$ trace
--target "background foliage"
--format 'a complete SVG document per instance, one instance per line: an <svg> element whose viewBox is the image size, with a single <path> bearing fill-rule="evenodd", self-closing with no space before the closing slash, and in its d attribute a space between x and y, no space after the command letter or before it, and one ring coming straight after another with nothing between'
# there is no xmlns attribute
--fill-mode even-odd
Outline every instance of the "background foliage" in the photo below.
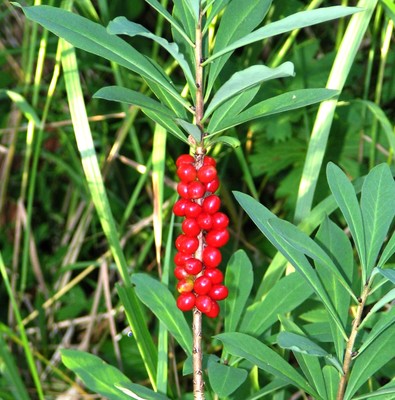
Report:
<svg viewBox="0 0 395 400"><path fill-rule="evenodd" d="M181 375L188 372L189 330L182 316L170 313L172 296L156 287L165 307L156 310L157 302L143 296L161 280L174 293L174 279L171 272L173 226L179 224L171 218L171 206L175 199L175 158L189 148L159 127L137 107L101 100L104 94L92 95L105 86L120 85L149 96L153 87L126 68L82 50L76 52L27 18L6 0L0 6L0 100L0 241L2 280L0 288L0 361L0 398L55 398L61 394L88 397L87 390L71 378L66 368L94 365L96 355L124 372L109 366L102 374L123 383L124 392L142 390L140 396L154 396L129 381L158 389L172 398L189 398L190 379ZM290 355L286 336L281 343L276 335L282 329L299 335L298 326L323 346L326 355L331 340L325 311L311 291L294 274L280 279L286 267L275 250L246 215L231 191L245 192L281 218L300 223L302 229L311 234L318 226L323 210L329 215L336 207L327 197L330 193L324 170L328 160L342 167L360 192L362 179L375 165L385 162L393 168L395 83L393 41L394 2L385 0L371 3L372 19L368 18L359 43L352 37L344 42L349 17L266 39L238 49L211 83L216 91L234 72L259 63L274 67L287 60L294 63L296 76L268 81L262 86L254 102L294 90L326 87L342 91L338 103L333 105L334 119L314 105L232 127L225 133L242 144L235 149L218 142L209 150L218 160L224 208L231 218L232 239L223 252L228 265L227 285L239 294L236 299L230 298L220 320L203 322L210 384L220 398L288 398L302 394L279 378L273 379L273 371L249 368L258 362L238 353L236 343L244 340L246 351L257 346L251 337L229 335L238 327L238 334L260 337L264 352L274 349L292 364L303 366L312 355ZM74 1L73 12L105 26L121 14L150 30L171 40L170 25L144 1ZM153 58L169 75L180 93L185 80L171 57L158 44L138 35L127 40L140 52ZM258 27L302 10L334 5L332 1L277 1L272 4L263 24L255 14ZM301 179L310 179L311 170L318 172L319 152L310 139L321 120L328 125L328 141L322 132L317 143L324 158L310 207L298 190ZM361 393L392 386L395 367L393 359L361 381ZM394 320L391 295L382 304L384 317L373 315L366 327L369 332L377 321L390 327ZM247 359L234 368L218 363L221 342L228 345L227 352ZM351 246L344 244L340 251L349 262L348 280L357 282ZM390 284L384 282L368 300L368 309L390 291ZM338 211L330 217L344 229L349 221ZM109 397L115 388L91 387L84 379L89 388ZM231 392L223 376L241 384L237 392ZM294 286L300 285L280 307L277 301ZM333 375L333 366L325 365L323 373L327 382ZM309 383L294 376L302 390L309 392ZM324 243L329 221L316 235ZM208 32L212 39L219 21L215 19ZM137 295L126 283L131 272ZM63 348L89 351L89 356L67 350L59 351ZM90 157L89 148L96 150L98 165ZM390 344L394 337L392 328L384 339ZM66 99L72 92L77 100L71 105ZM345 50L355 47L355 61ZM72 83L79 76L82 91ZM60 1L49 1L43 3L60 7ZM91 126L83 124L85 109ZM340 4L354 6L355 2L344 0ZM106 216L111 209L115 224ZM393 257L387 260L387 267L393 267ZM164 334L170 329L176 341ZM110 203L103 202L105 188ZM69 52L61 60L61 50ZM141 344L133 336L146 339ZM169 344L169 363L165 350ZM382 394L383 399L394 394Z"/></svg>

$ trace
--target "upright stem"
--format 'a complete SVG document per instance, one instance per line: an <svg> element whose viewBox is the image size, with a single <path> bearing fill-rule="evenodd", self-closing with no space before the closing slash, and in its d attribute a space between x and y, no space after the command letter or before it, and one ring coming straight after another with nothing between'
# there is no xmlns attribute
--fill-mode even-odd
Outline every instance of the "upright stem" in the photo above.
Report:
<svg viewBox="0 0 395 400"><path fill-rule="evenodd" d="M203 117L204 111L203 82L203 68L201 64L203 59L201 21L202 23L202 14L200 10L199 18L196 30L195 57L196 77L195 75L196 87L195 110L195 124L200 128L201 134L201 139L196 148L195 159L195 166L197 170L202 166L204 153L204 128L201 121ZM204 384L202 362L203 355L202 346L202 313L195 307L193 311L193 324L192 328L193 332L193 388L195 400L205 400L204 389ZM203 243L203 236L201 232L199 236L199 247L194 257L202 261ZM201 199L197 202L202 203Z"/></svg>
<svg viewBox="0 0 395 400"><path fill-rule="evenodd" d="M354 347L356 338L358 333L358 329L361 323L362 316L364 307L368 296L370 287L368 282L364 287L361 297L359 299L359 303L356 315L354 320L352 324L352 329L349 338L347 342L343 364L343 371L344 373L341 378L339 384L336 400L343 400L346 387L348 379L350 372L351 363L354 352Z"/></svg>

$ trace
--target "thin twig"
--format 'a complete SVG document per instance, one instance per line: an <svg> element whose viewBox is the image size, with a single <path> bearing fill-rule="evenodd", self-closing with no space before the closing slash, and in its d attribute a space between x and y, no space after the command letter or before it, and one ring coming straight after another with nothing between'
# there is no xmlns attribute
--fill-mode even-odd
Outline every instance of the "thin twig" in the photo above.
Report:
<svg viewBox="0 0 395 400"><path fill-rule="evenodd" d="M359 301L355 318L352 324L352 328L347 344L344 357L343 366L343 374L340 380L336 400L343 400L346 387L348 379L350 372L351 364L354 351L354 347L356 339L358 332L358 328L360 325L364 308L369 292L370 288L369 283L366 283L363 289L362 296L358 299Z"/></svg>

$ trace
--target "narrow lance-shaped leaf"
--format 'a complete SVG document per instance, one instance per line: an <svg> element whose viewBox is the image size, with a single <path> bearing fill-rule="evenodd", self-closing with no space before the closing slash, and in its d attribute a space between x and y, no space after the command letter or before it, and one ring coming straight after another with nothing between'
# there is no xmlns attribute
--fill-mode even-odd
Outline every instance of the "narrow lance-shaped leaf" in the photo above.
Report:
<svg viewBox="0 0 395 400"><path fill-rule="evenodd" d="M165 76L163 71L159 72L158 67L145 56L139 52L123 40L115 36L109 34L104 27L85 18L59 8L42 5L44 6L22 7L26 17L40 24L45 28L62 38L76 47L99 56L115 62L135 72L145 78L155 82L187 109L189 106L188 102L184 99L180 95Z"/></svg>
<svg viewBox="0 0 395 400"><path fill-rule="evenodd" d="M136 285L135 290L137 295L140 299L165 325L170 332L188 355L191 355L192 337L191 329L189 327L182 312L176 307L174 297L166 287L158 281L148 275L140 273L137 273L132 276L132 283Z"/></svg>
<svg viewBox="0 0 395 400"><path fill-rule="evenodd" d="M385 269L377 268L377 271L383 276L390 281L395 284L395 270L393 269Z"/></svg>
<svg viewBox="0 0 395 400"><path fill-rule="evenodd" d="M299 29L346 16L362 11L360 8L352 7L332 6L334 7L325 7L318 9L299 12L267 25L247 35L215 53L206 60L204 64L210 63L219 57L227 53L236 49L261 40L284 33L289 32L295 29Z"/></svg>
<svg viewBox="0 0 395 400"><path fill-rule="evenodd" d="M369 277L374 266L377 258L395 214L395 183L390 170L387 164L381 164L372 169L367 176L362 188L361 199L361 209L365 234L366 252L366 276Z"/></svg>
<svg viewBox="0 0 395 400"><path fill-rule="evenodd" d="M265 81L278 78L292 76L294 75L294 70L292 62L286 62L276 68L272 68L261 65L255 65L245 69L245 70L237 72L219 89L206 109L202 122L218 107L227 100L233 97L239 93L245 90L260 84Z"/></svg>
<svg viewBox="0 0 395 400"><path fill-rule="evenodd" d="M177 119L176 122L189 134L194 138L197 143L201 142L202 137L202 133L198 126L191 123L187 121L181 119Z"/></svg>
<svg viewBox="0 0 395 400"><path fill-rule="evenodd" d="M223 119L214 130L208 130L209 134L213 134L222 131L249 121L271 115L296 109L323 101L331 98L337 95L337 91L326 89L301 89L279 95L260 102L245 110L235 117L231 116Z"/></svg>
<svg viewBox="0 0 395 400"><path fill-rule="evenodd" d="M285 381L309 393L316 398L319 396L309 384L294 368L277 353L254 337L241 333L236 332L234 333L225 333L214 336L222 342L229 353L236 356L244 358L261 369L268 372Z"/></svg>
<svg viewBox="0 0 395 400"><path fill-rule="evenodd" d="M183 54L179 50L177 43L170 43L165 39L158 36L152 33L143 26L134 22L128 20L124 17L118 17L109 23L107 30L110 34L119 35L125 34L131 37L138 36L146 37L156 42L171 54L171 55L179 64L183 71L192 91L195 87L195 81L190 68Z"/></svg>
<svg viewBox="0 0 395 400"><path fill-rule="evenodd" d="M329 163L327 167L327 177L330 188L343 215L346 220L355 243L360 260L363 267L363 281L366 281L366 258L365 235L361 211L356 196L355 191L351 183L339 167L332 163Z"/></svg>
<svg viewBox="0 0 395 400"><path fill-rule="evenodd" d="M377 265L382 268L385 264L394 253L395 251L395 230L392 234L392 235L385 247Z"/></svg>
<svg viewBox="0 0 395 400"><path fill-rule="evenodd" d="M321 263L334 276L354 299L357 304L358 301L350 286L326 252L315 242L308 236L294 225L285 220L277 219L273 219L268 222L283 238L287 242L297 250L302 252L316 261Z"/></svg>

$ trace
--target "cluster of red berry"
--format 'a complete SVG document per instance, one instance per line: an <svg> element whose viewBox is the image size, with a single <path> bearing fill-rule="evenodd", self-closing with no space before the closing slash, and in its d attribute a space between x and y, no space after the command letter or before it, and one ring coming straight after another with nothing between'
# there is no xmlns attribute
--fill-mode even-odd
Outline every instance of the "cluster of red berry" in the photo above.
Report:
<svg viewBox="0 0 395 400"><path fill-rule="evenodd" d="M214 194L219 186L219 181L216 168L216 161L211 157L203 155L198 167L195 158L188 154L179 156L176 162L178 176L180 180L177 190L181 198L174 204L173 211L176 216L185 217L182 223L182 234L177 237L175 244L178 251L174 258L176 266L174 272L175 276L178 280L177 288L180 294L177 300L177 307L183 311L189 311L195 307L210 318L218 316L220 309L217 301L225 299L228 295L228 289L223 283L223 273L217 268L221 262L222 258L219 248L225 245L229 239L229 233L227 229L229 222L228 217L220 211L220 198Z"/></svg>

